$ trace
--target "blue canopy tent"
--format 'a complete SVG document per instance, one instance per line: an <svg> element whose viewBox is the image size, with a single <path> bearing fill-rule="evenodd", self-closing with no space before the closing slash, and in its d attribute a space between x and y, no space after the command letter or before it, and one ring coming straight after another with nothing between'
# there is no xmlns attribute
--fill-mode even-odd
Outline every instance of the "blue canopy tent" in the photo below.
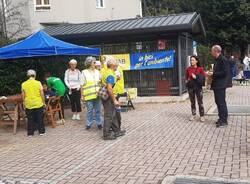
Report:
<svg viewBox="0 0 250 184"><path fill-rule="evenodd" d="M0 59L8 59L23 58L28 57L47 56L68 55L91 55L96 56L100 55L100 49L98 48L90 48L76 45L65 42L52 37L42 31L38 31L25 39L13 44L0 48Z"/></svg>

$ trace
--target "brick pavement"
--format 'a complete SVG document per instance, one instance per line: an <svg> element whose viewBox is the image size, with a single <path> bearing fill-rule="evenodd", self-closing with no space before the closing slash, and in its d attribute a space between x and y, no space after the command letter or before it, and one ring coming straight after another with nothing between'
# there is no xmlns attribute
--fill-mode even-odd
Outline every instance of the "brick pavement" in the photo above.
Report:
<svg viewBox="0 0 250 184"><path fill-rule="evenodd" d="M136 104L136 110L127 112L122 114L123 121L123 125L127 130L127 135L114 141L103 141L101 138L101 132L94 128L90 131L85 131L83 122L73 122L69 120L64 126L62 125L54 129L47 127L47 135L43 137L36 136L32 138L27 138L24 130L19 130L17 135L13 135L2 128L0 130L0 176L12 180L17 180L25 182L56 183L62 184L65 183L107 183L105 184L118 183L159 183L164 177L174 175L191 175L209 177L218 177L232 179L243 179L250 180L250 144L247 140L249 130L249 117L243 116L233 116L229 118L229 124L227 128L215 128L214 122L217 117L208 117L207 121L203 123L197 121L189 122L188 117L190 113L189 102L187 101L181 103L159 104L150 103L148 104ZM248 94L250 87L244 86L239 86L228 91L228 102L231 104L243 105L250 104L250 98ZM205 93L205 107L207 108L213 105L212 93Z"/></svg>

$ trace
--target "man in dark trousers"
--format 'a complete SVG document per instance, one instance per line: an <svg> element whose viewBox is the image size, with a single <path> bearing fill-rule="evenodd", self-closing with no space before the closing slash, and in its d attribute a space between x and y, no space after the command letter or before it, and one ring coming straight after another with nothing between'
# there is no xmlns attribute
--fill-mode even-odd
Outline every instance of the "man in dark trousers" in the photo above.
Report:
<svg viewBox="0 0 250 184"><path fill-rule="evenodd" d="M215 60L214 66L213 69L211 89L215 92L214 93L215 102L217 106L219 118L217 122L216 123L216 127L222 127L227 125L228 124L227 119L228 121L228 111L226 101L226 88L231 87L232 87L232 79L231 72L230 68L232 63L223 56L221 47L218 45L214 45L211 50L211 54Z"/></svg>

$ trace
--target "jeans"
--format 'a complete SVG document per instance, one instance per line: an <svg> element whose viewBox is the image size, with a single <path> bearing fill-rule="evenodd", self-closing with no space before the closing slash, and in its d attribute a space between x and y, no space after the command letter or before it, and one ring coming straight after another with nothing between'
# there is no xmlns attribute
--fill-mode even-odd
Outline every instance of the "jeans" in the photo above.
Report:
<svg viewBox="0 0 250 184"><path fill-rule="evenodd" d="M226 89L215 89L214 92L215 103L216 103L218 111L219 119L219 121L223 123L227 123L228 115L228 111L226 101Z"/></svg>
<svg viewBox="0 0 250 184"><path fill-rule="evenodd" d="M46 133L45 132L45 128L43 120L43 113L44 109L42 106L41 108L31 109L26 109L26 113L28 121L27 132L28 135L34 135L34 132L36 129L37 128L40 134Z"/></svg>
<svg viewBox="0 0 250 184"><path fill-rule="evenodd" d="M101 100L98 98L95 99L86 101L87 113L87 126L92 126L93 122L94 112L95 110L95 120L97 125L101 125Z"/></svg>

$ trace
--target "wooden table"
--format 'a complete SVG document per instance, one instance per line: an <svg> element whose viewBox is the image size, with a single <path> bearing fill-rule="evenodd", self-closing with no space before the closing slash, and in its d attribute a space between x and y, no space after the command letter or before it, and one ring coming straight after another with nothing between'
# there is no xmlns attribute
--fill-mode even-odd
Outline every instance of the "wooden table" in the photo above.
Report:
<svg viewBox="0 0 250 184"><path fill-rule="evenodd" d="M0 99L0 111L1 109L0 124L3 125L13 125L13 133L16 134L17 129L17 125L20 121L20 117L24 117L24 113L22 105L23 100L21 95L15 95L13 96L9 96L5 99Z"/></svg>

